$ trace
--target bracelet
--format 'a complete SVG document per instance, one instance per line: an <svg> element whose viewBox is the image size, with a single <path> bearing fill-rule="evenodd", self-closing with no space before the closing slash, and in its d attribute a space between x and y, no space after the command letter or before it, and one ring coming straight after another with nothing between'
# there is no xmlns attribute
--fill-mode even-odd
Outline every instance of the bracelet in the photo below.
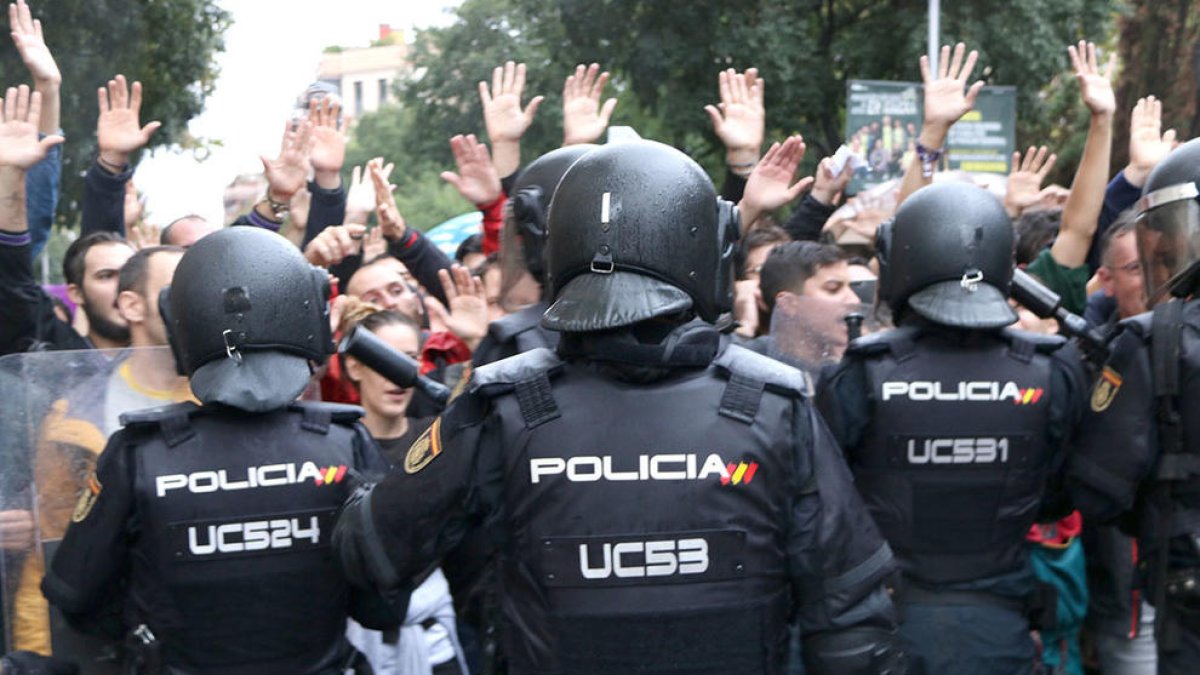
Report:
<svg viewBox="0 0 1200 675"><path fill-rule="evenodd" d="M290 204L287 202L276 201L271 196L270 191L268 188L265 199L268 204L268 206L276 218L280 220L290 211Z"/></svg>
<svg viewBox="0 0 1200 675"><path fill-rule="evenodd" d="M740 163L726 163L727 168L735 175L741 177L746 177L751 173L758 162L753 160L752 162Z"/></svg>
<svg viewBox="0 0 1200 675"><path fill-rule="evenodd" d="M922 164L922 176L925 178L931 178L936 168L937 163L941 160L944 154L944 148L931 149L927 148L918 141L915 143L915 149L918 157Z"/></svg>
<svg viewBox="0 0 1200 675"><path fill-rule="evenodd" d="M126 171L128 165L122 166L118 166L104 160L102 156L97 155L97 163L103 168L115 175L120 174Z"/></svg>

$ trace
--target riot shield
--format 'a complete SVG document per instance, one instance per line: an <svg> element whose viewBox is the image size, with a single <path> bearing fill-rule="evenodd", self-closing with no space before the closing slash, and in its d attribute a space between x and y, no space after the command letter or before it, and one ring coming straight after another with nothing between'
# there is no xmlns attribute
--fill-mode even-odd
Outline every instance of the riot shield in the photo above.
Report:
<svg viewBox="0 0 1200 675"><path fill-rule="evenodd" d="M839 361L851 339L889 327L872 305L839 303L822 298L788 293L779 295L771 314L770 337L770 356L807 372L815 381L820 370Z"/></svg>
<svg viewBox="0 0 1200 675"><path fill-rule="evenodd" d="M7 649L27 649L75 661L86 675L119 672L121 656L117 644L75 632L45 600L39 586L56 547L69 525L86 517L98 491L93 470L109 436L119 428L119 416L125 412L191 399L186 379L177 375L169 347L119 350L50 351L12 355L0 358L0 429L4 442L0 465L0 581L3 591L3 630Z"/></svg>

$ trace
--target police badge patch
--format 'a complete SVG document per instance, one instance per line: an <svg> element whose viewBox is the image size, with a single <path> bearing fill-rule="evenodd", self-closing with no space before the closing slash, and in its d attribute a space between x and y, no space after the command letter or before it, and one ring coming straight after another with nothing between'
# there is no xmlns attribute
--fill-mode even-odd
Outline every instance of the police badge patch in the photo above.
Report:
<svg viewBox="0 0 1200 675"><path fill-rule="evenodd" d="M102 489L102 485L98 480L94 472L89 474L84 487L81 492L80 496L72 515L72 521L78 523L86 519L90 513Z"/></svg>
<svg viewBox="0 0 1200 675"><path fill-rule="evenodd" d="M1091 399L1091 409L1098 413L1107 409L1115 398L1121 386L1123 380L1119 373L1109 366L1105 366L1095 384Z"/></svg>
<svg viewBox="0 0 1200 675"><path fill-rule="evenodd" d="M407 474L415 474L424 468L441 453L440 429L441 419L439 416L433 423L410 447L404 461L404 469Z"/></svg>

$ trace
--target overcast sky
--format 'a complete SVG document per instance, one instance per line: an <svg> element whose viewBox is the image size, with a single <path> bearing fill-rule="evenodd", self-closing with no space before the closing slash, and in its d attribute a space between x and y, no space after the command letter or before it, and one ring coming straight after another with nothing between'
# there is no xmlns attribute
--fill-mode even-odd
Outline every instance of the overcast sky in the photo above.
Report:
<svg viewBox="0 0 1200 675"><path fill-rule="evenodd" d="M191 121L189 128L193 135L223 142L201 163L190 153L177 153L164 148L142 161L135 175L135 184L145 194L150 221L162 224L187 213L199 213L214 222L223 222L222 190L237 174L262 172L258 155L273 157L278 150L282 126L298 93L314 80L321 53L326 46L365 47L378 36L379 23L402 29L410 39L414 28L448 24L452 18L446 11L460 4L460 0L218 0L233 15L233 23L225 36L225 52L217 57L221 73L203 114Z"/></svg>

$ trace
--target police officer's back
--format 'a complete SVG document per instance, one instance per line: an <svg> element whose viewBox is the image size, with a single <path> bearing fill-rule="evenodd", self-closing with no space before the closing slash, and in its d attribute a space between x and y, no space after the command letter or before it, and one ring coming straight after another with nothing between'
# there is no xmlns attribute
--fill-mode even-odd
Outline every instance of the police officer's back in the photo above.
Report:
<svg viewBox="0 0 1200 675"><path fill-rule="evenodd" d="M400 587L452 546L465 525L483 521L498 543L504 647L513 673L777 673L783 668L789 615L797 616L806 633L805 656L812 674L898 672L890 603L880 582L892 569L891 556L850 484L848 472L823 424L800 392L804 385L801 373L731 345L709 323L731 304L731 253L737 225L733 206L719 201L702 170L679 152L660 144L641 142L596 149L566 172L550 211L549 270L555 299L544 324L563 333L558 353L537 350L477 369L468 389L409 451L404 473L395 473L345 510L337 530L345 568L384 588Z"/></svg>
<svg viewBox="0 0 1200 675"><path fill-rule="evenodd" d="M553 349L558 345L558 334L541 326L540 320L548 306L545 257L544 253L547 234L546 218L554 191L565 172L581 157L597 146L589 144L576 144L553 150L539 157L523 169L514 183L508 203L502 235L502 280L501 303L509 310L507 297L520 276L528 273L541 289L541 299L532 305L518 309L490 324L487 334L473 354L472 365L480 366L541 347Z"/></svg>
<svg viewBox="0 0 1200 675"><path fill-rule="evenodd" d="M1026 618L1036 586L1023 538L1039 515L1045 486L1061 465L1064 446L1080 412L1084 378L1077 351L1060 338L1040 336L1004 328L1017 319L1006 300L1012 272L1012 229L1001 203L983 190L963 183L932 186L916 192L880 230L881 295L896 316L898 328L854 341L820 398L820 408L843 447L859 489L900 561L903 576L896 592L906 618L901 630L914 672L1028 673L1035 661Z"/></svg>
<svg viewBox="0 0 1200 675"><path fill-rule="evenodd" d="M357 475L384 467L377 449L357 421L359 408L294 402L309 380L311 362L320 362L331 352L325 272L310 267L290 244L276 234L250 228L232 228L207 237L188 251L159 300L178 364L190 375L193 392L204 405L184 404L124 415L124 428L111 437L42 586L47 598L78 624L95 626L113 602L122 607L121 622L144 646L143 660L162 659L170 673L339 673L352 652L343 637L347 612L358 598L341 577L329 547L335 515ZM381 616L361 614L361 620L380 626Z"/></svg>
<svg viewBox="0 0 1200 675"><path fill-rule="evenodd" d="M1081 437L1069 464L1069 492L1084 516L1098 522L1117 520L1138 536L1140 577L1148 599L1155 604L1159 673L1194 673L1200 656L1200 553L1200 414L1196 413L1200 398L1200 303L1195 301L1200 279L1200 141L1194 139L1176 149L1157 166L1147 180L1138 208L1137 241L1151 311L1123 321L1111 345L1111 357L1095 382Z"/></svg>

